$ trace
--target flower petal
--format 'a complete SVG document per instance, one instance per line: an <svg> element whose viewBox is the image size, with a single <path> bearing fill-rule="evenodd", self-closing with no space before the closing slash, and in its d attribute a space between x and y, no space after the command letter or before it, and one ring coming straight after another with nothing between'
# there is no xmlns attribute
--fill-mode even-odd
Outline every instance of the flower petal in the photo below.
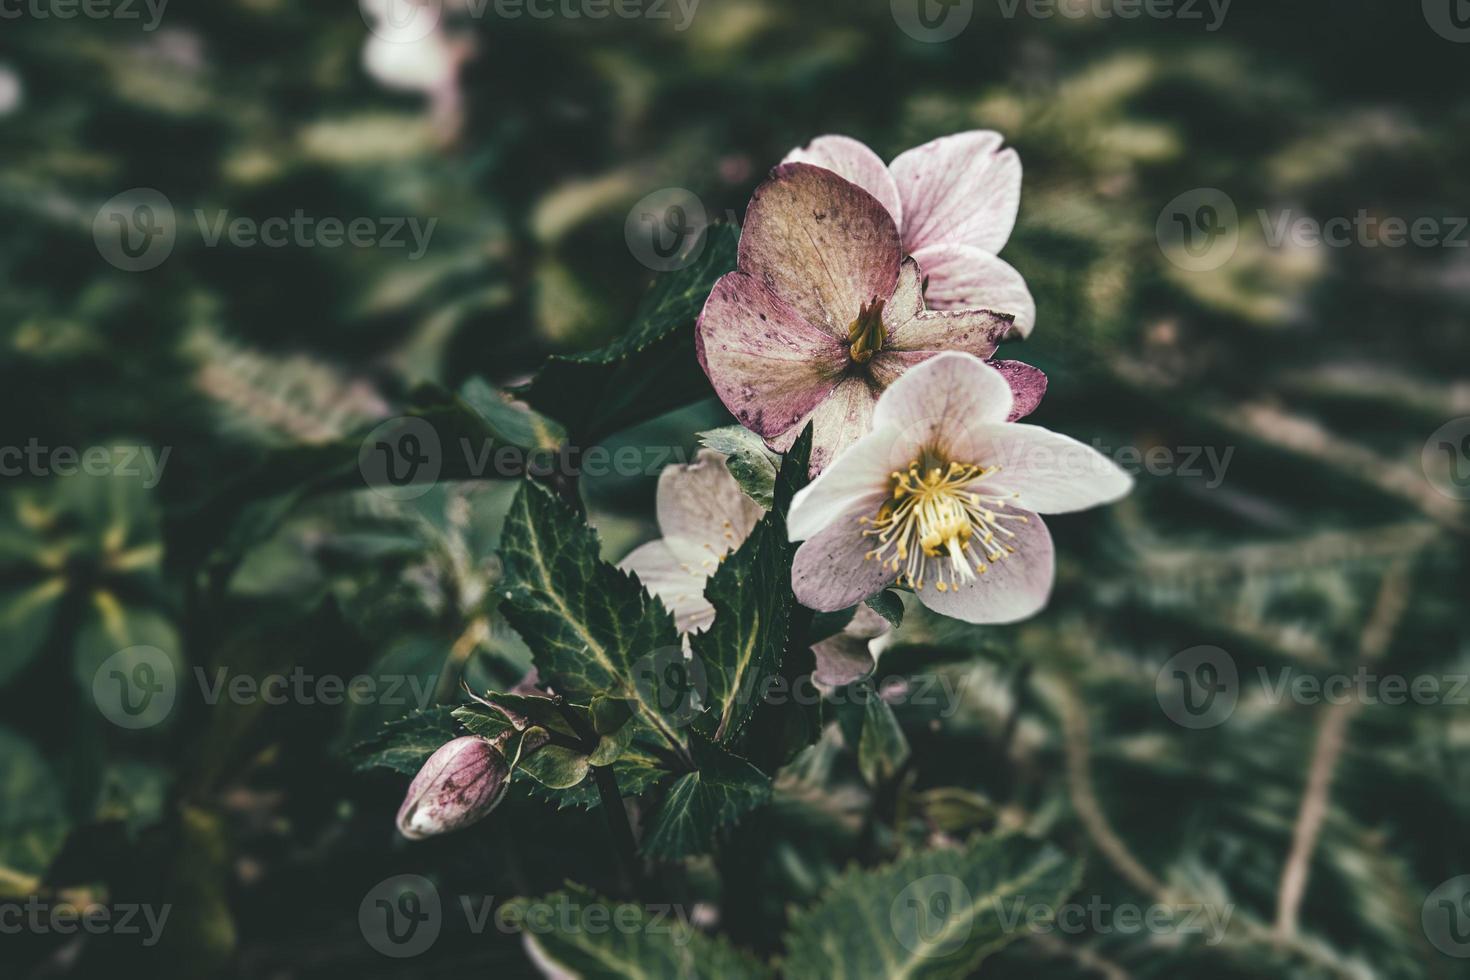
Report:
<svg viewBox="0 0 1470 980"><path fill-rule="evenodd" d="M779 435L813 410L829 394L847 363L847 345L809 323L757 279L736 271L719 279L706 302L696 327L696 352L700 362L722 402L741 423L764 437Z"/></svg>
<svg viewBox="0 0 1470 980"><path fill-rule="evenodd" d="M1012 318L1007 314L999 314L983 309L928 311L921 312L890 331L884 351L963 351L985 359L993 354L1000 340L1012 332Z"/></svg>
<svg viewBox="0 0 1470 980"><path fill-rule="evenodd" d="M973 246L993 254L1001 251L1014 225L1020 201L1021 165L1014 149L1001 149L1004 137L992 131L972 131L939 138L903 153L893 161L890 168L899 189L904 218L903 245L909 255L926 246L947 243Z"/></svg>
<svg viewBox="0 0 1470 980"><path fill-rule="evenodd" d="M792 585L796 598L804 605L817 611L832 612L844 609L879 592L894 581L898 573L880 561L863 558L871 549L871 540L862 534L863 527L857 519L876 513L879 500L872 503L862 502L839 514L820 532L803 543L796 552L792 570Z"/></svg>
<svg viewBox="0 0 1470 980"><path fill-rule="evenodd" d="M907 460L893 462L897 430L876 429L858 440L841 454L810 483L795 494L787 516L787 526L790 539L796 541L813 537L829 524L834 516L861 504L870 513L875 513L890 493L890 474Z"/></svg>
<svg viewBox="0 0 1470 980"><path fill-rule="evenodd" d="M643 586L662 601L665 607L674 615L676 626L680 633L697 632L706 628L715 618L715 608L704 598L703 591L711 570L702 568L698 557L702 552L696 543L665 540L651 541L635 549L620 562L618 568L635 573Z"/></svg>
<svg viewBox="0 0 1470 980"><path fill-rule="evenodd" d="M1001 467L1000 471L985 479L983 485L989 493L1017 493L1019 506L1042 513L1066 513L1105 504L1125 496L1133 487L1133 478L1097 450L1074 439L1032 424L1020 423L987 424L977 422L954 434L953 458L966 462Z"/></svg>
<svg viewBox="0 0 1470 980"><path fill-rule="evenodd" d="M660 474L655 498L659 525L665 536L694 542L713 559L740 547L764 512L759 504L744 494L729 470L722 454L706 448L700 450L693 464L667 466Z"/></svg>
<svg viewBox="0 0 1470 980"><path fill-rule="evenodd" d="M915 593L922 604L937 613L972 623L1008 623L1027 618L1044 607L1049 597L1054 577L1055 559L1052 539L1042 520L1036 514L1026 514L1027 522L1007 523L1017 536L1009 542L1017 551L1002 560L988 564L987 571L968 583L940 592L930 583Z"/></svg>
<svg viewBox="0 0 1470 980"><path fill-rule="evenodd" d="M967 428L988 423L1000 423L1010 415L1013 405L1011 388L999 371L975 356L951 351L936 355L905 373L888 388L879 402L874 417L875 430L882 427L896 431L905 445L938 449L950 459L968 462L963 456L953 454L955 439L963 440Z"/></svg>
<svg viewBox="0 0 1470 980"><path fill-rule="evenodd" d="M1047 389L1048 381L1047 377L1040 369L1021 361L996 359L988 362L1004 376L1011 388L1014 400L1012 409L1006 421L1013 421L1031 414L1039 405Z"/></svg>
<svg viewBox="0 0 1470 980"><path fill-rule="evenodd" d="M810 164L831 170L870 193L887 209L898 226L902 225L902 208L897 186L887 166L877 154L861 141L842 135L824 135L813 140L805 146L794 149L783 159L783 163L797 162Z"/></svg>
<svg viewBox="0 0 1470 980"><path fill-rule="evenodd" d="M935 310L982 309L1013 315L1015 329L1024 337L1030 334L1036 319L1035 302L1022 276L1008 263L995 255L972 246L953 243L938 243L919 248L912 256L921 267L926 283L924 295L927 307Z"/></svg>
<svg viewBox="0 0 1470 980"><path fill-rule="evenodd" d="M844 632L816 643L811 648L815 656L816 665L812 677L818 685L828 688L836 688L853 682L871 673L876 665L875 659L869 649L869 639L856 636Z"/></svg>
<svg viewBox="0 0 1470 980"><path fill-rule="evenodd" d="M881 389L877 388L864 376L849 376L840 382L827 398L810 413L796 422L786 433L775 439L768 439L768 444L778 452L786 452L809 421L813 424L813 437L809 473L814 476L871 429L873 415Z"/></svg>
<svg viewBox="0 0 1470 980"><path fill-rule="evenodd" d="M896 224L886 208L867 191L829 170L803 163L788 163L775 167L770 178L756 189L749 205L739 245L738 269L760 280L807 321L843 341L862 304L892 295L902 257Z"/></svg>
<svg viewBox="0 0 1470 980"><path fill-rule="evenodd" d="M881 615L865 604L858 605L852 619L844 629L845 634L865 640L873 639L886 634L892 629L891 624Z"/></svg>

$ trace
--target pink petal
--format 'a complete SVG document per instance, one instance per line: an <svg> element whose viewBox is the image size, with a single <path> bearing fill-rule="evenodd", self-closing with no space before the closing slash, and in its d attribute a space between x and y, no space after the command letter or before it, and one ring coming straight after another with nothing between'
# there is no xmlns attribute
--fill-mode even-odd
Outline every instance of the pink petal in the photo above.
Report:
<svg viewBox="0 0 1470 980"><path fill-rule="evenodd" d="M1012 332L1011 317L979 309L943 311L923 311L890 331L884 351L963 351L985 359L993 354L1000 340Z"/></svg>
<svg viewBox="0 0 1470 980"><path fill-rule="evenodd" d="M701 449L693 464L668 466L660 473L656 497L658 523L666 537L684 539L695 543L717 560L719 556L740 546L763 514L761 506L744 494L727 467L723 455L710 449Z"/></svg>
<svg viewBox="0 0 1470 980"><path fill-rule="evenodd" d="M875 659L869 649L869 640L845 633L840 633L814 644L811 648L815 656L816 666L812 676L817 683L827 688L839 687L853 682L871 673L875 666Z"/></svg>
<svg viewBox="0 0 1470 980"><path fill-rule="evenodd" d="M887 166L878 155L862 142L844 135L824 135L813 140L805 146L794 149L784 158L783 163L797 162L810 164L833 171L873 195L889 212L897 225L902 226L900 197L897 186Z"/></svg>
<svg viewBox="0 0 1470 980"><path fill-rule="evenodd" d="M887 634L892 628L891 624L879 614L865 604L857 606L854 617L844 629L844 634L864 640L870 640Z"/></svg>
<svg viewBox="0 0 1470 980"><path fill-rule="evenodd" d="M810 483L795 495L787 516L788 535L794 542L813 537L831 522L832 516L860 505L875 513L890 491L890 474L907 460L894 462L894 450L897 432L884 428L865 435L839 456Z"/></svg>
<svg viewBox="0 0 1470 980"><path fill-rule="evenodd" d="M1010 264L990 253L968 245L945 243L928 245L913 253L926 279L925 300L929 309L944 310L979 308L1012 315L1016 331L1023 337L1029 336L1036 319L1035 303L1022 277Z"/></svg>
<svg viewBox="0 0 1470 980"><path fill-rule="evenodd" d="M877 593L894 581L898 573L877 560L863 557L871 550L872 540L862 534L865 525L859 523L858 518L875 514L882 501L881 497L859 504L837 515L826 528L803 543L798 549L793 562L792 583L796 599L813 610L832 612L844 609Z"/></svg>
<svg viewBox="0 0 1470 980"><path fill-rule="evenodd" d="M847 364L847 345L814 326L753 277L735 271L718 280L703 308L696 329L696 350L700 362L722 402L742 424L768 439L785 431L811 412L831 391Z"/></svg>
<svg viewBox="0 0 1470 980"><path fill-rule="evenodd" d="M982 483L988 493L1017 493L1019 506L1042 513L1066 513L1105 504L1125 496L1133 486L1132 478L1104 455L1075 439L1026 423L974 423L951 434L953 458L963 462L1002 467Z"/></svg>
<svg viewBox="0 0 1470 980"><path fill-rule="evenodd" d="M963 439L966 428L989 422L1000 423L1010 415L1014 403L1010 386L997 370L971 354L950 351L936 355L903 374L885 392L874 415L874 425L897 431L907 444L940 450L947 458L963 462L977 462L952 453L954 441Z"/></svg>
<svg viewBox="0 0 1470 980"><path fill-rule="evenodd" d="M1027 514L1027 523L1007 521L1005 525L1017 535L1008 541L1017 552L997 562L990 563L985 573L977 575L973 581L940 593L927 579L932 572L926 570L926 584L915 593L923 605L940 614L972 623L1008 623L1027 618L1044 607L1049 597L1054 577L1055 561L1052 539L1042 520L1036 514Z"/></svg>
<svg viewBox="0 0 1470 980"><path fill-rule="evenodd" d="M871 429L873 415L880 391L868 378L852 375L841 381L825 400L806 416L798 420L785 434L775 439L768 439L768 444L777 451L786 452L809 421L813 424L813 437L809 473L814 476Z"/></svg>
<svg viewBox="0 0 1470 980"><path fill-rule="evenodd" d="M988 362L1004 376L1011 388L1014 400L1012 410L1006 421L1015 421L1032 413L1039 405L1047 389L1048 380L1046 375L1038 368L1020 361L996 359Z"/></svg>
<svg viewBox="0 0 1470 980"><path fill-rule="evenodd" d="M702 594L712 568L703 567L700 560L701 549L695 543L664 539L646 543L627 555L617 567L635 574L647 591L656 596L675 617L676 626L680 633L701 631L714 621L715 610Z"/></svg>
<svg viewBox="0 0 1470 980"><path fill-rule="evenodd" d="M862 304L892 295L902 257L896 224L886 208L867 191L831 171L804 163L788 163L775 167L770 178L756 189L749 205L739 245L738 269L762 281L800 316L845 343L849 327Z"/></svg>
<svg viewBox="0 0 1470 980"><path fill-rule="evenodd" d="M906 257L901 265L893 294L888 298L884 308L882 318L886 331L891 335L894 331L925 311L922 274L920 266L914 258Z"/></svg>
<svg viewBox="0 0 1470 980"><path fill-rule="evenodd" d="M928 245L947 244L970 245L995 255L1004 247L1014 225L1020 201L1021 163L1013 149L1000 150L1004 137L992 131L971 131L937 139L903 153L893 161L890 168L898 185L904 214L903 249L911 255Z"/></svg>

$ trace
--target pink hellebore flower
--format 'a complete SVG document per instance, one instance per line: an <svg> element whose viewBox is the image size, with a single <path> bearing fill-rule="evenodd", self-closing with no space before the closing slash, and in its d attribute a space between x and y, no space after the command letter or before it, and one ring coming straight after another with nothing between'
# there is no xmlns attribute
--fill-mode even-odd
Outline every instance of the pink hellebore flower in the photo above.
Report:
<svg viewBox="0 0 1470 980"><path fill-rule="evenodd" d="M1046 605L1054 576L1054 545L1038 513L1067 513L1114 501L1130 491L1133 480L1094 448L1038 426L1011 422L1013 392L1000 372L972 355L945 352L907 373L886 391L876 408L873 428L795 497L789 516L790 538L803 541L793 563L793 589L801 603L818 610L842 610L896 583L911 586L922 604L938 613L974 623L1006 623L1026 618Z"/></svg>
<svg viewBox="0 0 1470 980"><path fill-rule="evenodd" d="M743 543L763 514L762 508L742 492L720 453L703 448L692 465L670 465L660 473L656 501L658 521L665 537L636 548L618 566L637 575L643 585L670 609L681 634L700 632L712 625L716 611L703 595L707 581L726 557ZM889 623L870 609L861 605L846 629L813 645L817 661L814 680L829 687L841 686L867 674L875 666L869 643L889 632Z"/></svg>
<svg viewBox="0 0 1470 980"><path fill-rule="evenodd" d="M1020 274L997 255L1008 239L1016 221L1021 191L1021 164L1014 149L1001 149L1004 137L992 131L970 131L940 138L902 153L887 167L869 147L854 138L838 135L822 136L788 154L784 162L801 162L827 168L867 190L888 210L900 231L902 250L916 260L926 279L925 302L935 310L982 308L1013 315L1020 335L1028 336L1035 322L1035 303Z"/></svg>
<svg viewBox="0 0 1470 980"><path fill-rule="evenodd" d="M484 818L498 805L510 783L510 767L499 747L486 739L475 736L463 736L447 742L432 754L412 781L397 816L398 829L405 837L416 840L464 828Z"/></svg>
<svg viewBox="0 0 1470 980"><path fill-rule="evenodd" d="M903 254L892 215L873 195L830 170L801 163L779 165L752 196L739 244L736 270L717 281L697 322L696 347L699 360L721 400L739 421L785 452L810 419L814 429L811 469L813 475L869 428L877 397L906 370L944 350L960 350L988 358L1011 328L1011 317L982 310L929 311L924 306L919 263ZM1019 416L1034 408L1045 388L1044 374L1024 364L1010 363L1005 369L1017 385L1016 411Z"/></svg>

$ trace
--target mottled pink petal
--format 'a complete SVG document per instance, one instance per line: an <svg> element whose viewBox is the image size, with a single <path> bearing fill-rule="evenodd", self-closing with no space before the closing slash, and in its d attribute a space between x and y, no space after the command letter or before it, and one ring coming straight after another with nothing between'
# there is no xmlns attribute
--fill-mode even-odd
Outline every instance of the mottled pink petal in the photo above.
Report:
<svg viewBox="0 0 1470 980"><path fill-rule="evenodd" d="M813 443L810 460L809 473L814 476L821 472L832 460L869 431L880 390L867 378L851 374L840 382L817 408L799 420L782 436L767 441L771 448L779 452L787 452L809 420L813 426Z"/></svg>
<svg viewBox="0 0 1470 980"><path fill-rule="evenodd" d="M1007 541L1017 552L999 561L990 563L985 573L977 575L974 581L940 592L930 583L916 592L919 601L928 608L940 614L972 623L1007 623L1025 619L1046 606L1054 578L1055 560L1052 539L1042 520L1036 514L1026 514L1027 522L1007 521L1005 526L1015 532L1015 537Z"/></svg>
<svg viewBox="0 0 1470 980"><path fill-rule="evenodd" d="M756 189L747 211L738 252L738 269L760 280L803 318L844 342L862 304L892 295L902 257L896 224L886 208L873 195L829 170L800 162L776 166L770 178Z"/></svg>
<svg viewBox="0 0 1470 980"><path fill-rule="evenodd" d="M876 429L862 437L795 495L787 516L788 535L792 541L803 540L814 536L830 523L832 516L862 503L875 513L890 491L890 473L908 461L906 457L895 463L895 449L898 433L892 429ZM900 447L898 452L909 453L908 447Z"/></svg>
<svg viewBox="0 0 1470 980"><path fill-rule="evenodd" d="M1034 326L1036 315L1035 302L1021 275L1009 263L990 253L971 246L953 243L926 245L912 255L921 268L926 285L924 296L927 307L934 310L983 309L1014 316L1014 329L1022 336L1028 336Z"/></svg>
<svg viewBox="0 0 1470 980"><path fill-rule="evenodd" d="M902 263L893 293L885 305L882 318L886 331L890 334L925 310L921 267L913 257L907 257Z"/></svg>
<svg viewBox="0 0 1470 980"><path fill-rule="evenodd" d="M1014 400L1011 412L1006 421L1015 421L1032 413L1039 406L1047 389L1048 378L1040 369L1020 361L996 359L989 362L1007 381L1011 388Z"/></svg>
<svg viewBox="0 0 1470 980"><path fill-rule="evenodd" d="M743 543L763 513L761 506L744 494L728 469L723 455L707 448L700 450L693 464L665 466L659 477L656 498L657 515L660 528L665 536L694 542L715 559Z"/></svg>
<svg viewBox="0 0 1470 980"><path fill-rule="evenodd" d="M982 482L987 493L1016 493L1018 506L1043 513L1066 513L1105 504L1123 497L1132 489L1133 479L1099 451L1074 439L1028 423L973 423L950 433L952 458L965 462L1001 468Z"/></svg>
<svg viewBox="0 0 1470 980"><path fill-rule="evenodd" d="M696 327L696 348L698 359L723 403L742 424L765 437L777 436L810 413L830 392L848 363L846 343L813 326L755 278L736 271L719 279L705 304Z"/></svg>
<svg viewBox="0 0 1470 980"><path fill-rule="evenodd" d="M984 358L993 354L999 341L1012 332L1011 316L993 313L987 310L922 311L890 331L884 351L962 351Z"/></svg>
<svg viewBox="0 0 1470 980"><path fill-rule="evenodd" d="M817 611L832 612L844 609L872 596L893 583L898 573L875 559L865 560L864 556L872 549L872 539L862 535L864 527L857 519L874 515L887 495L876 495L872 500L860 502L838 514L824 530L804 542L797 550L792 568L792 585L796 598L804 605Z"/></svg>
<svg viewBox="0 0 1470 980"><path fill-rule="evenodd" d="M899 432L907 443L942 450L946 458L966 462L973 462L953 453L953 443L969 427L985 423L1002 423L1010 414L1014 403L1010 386L996 369L971 354L944 351L905 373L887 389L875 412L874 425Z"/></svg>
<svg viewBox="0 0 1470 980"><path fill-rule="evenodd" d="M898 186L904 215L903 246L909 255L929 245L948 244L970 245L996 255L1003 247L1014 225L1020 201L1021 163L1013 149L1002 150L1003 136L992 131L972 131L939 138L903 153L893 161L890 168Z"/></svg>
<svg viewBox="0 0 1470 980"><path fill-rule="evenodd" d="M824 135L813 140L805 146L793 150L784 158L783 163L797 162L810 164L833 171L873 195L891 214L896 225L902 226L902 209L897 186L889 170L880 157L865 144L853 138L841 135Z"/></svg>
<svg viewBox="0 0 1470 980"><path fill-rule="evenodd" d="M680 633L698 632L714 621L715 609L702 595L708 578L714 569L705 565L699 556L708 557L697 544L673 539L661 539L644 544L627 555L617 567L635 574L647 591L658 597L673 615Z"/></svg>

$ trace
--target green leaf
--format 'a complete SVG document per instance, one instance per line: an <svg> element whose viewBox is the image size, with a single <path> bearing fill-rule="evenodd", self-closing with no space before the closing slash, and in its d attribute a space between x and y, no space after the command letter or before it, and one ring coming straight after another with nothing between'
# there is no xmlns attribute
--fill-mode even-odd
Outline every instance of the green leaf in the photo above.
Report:
<svg viewBox="0 0 1470 980"><path fill-rule="evenodd" d="M452 707L440 705L411 714L386 724L377 735L353 747L349 752L357 772L375 768L386 768L403 774L414 775L435 750L458 735Z"/></svg>
<svg viewBox="0 0 1470 980"><path fill-rule="evenodd" d="M7 590L0 594L0 634L6 638L0 649L0 685L4 683L27 666L41 648L50 632L59 600L66 590L66 579L58 577L25 587Z"/></svg>
<svg viewBox="0 0 1470 980"><path fill-rule="evenodd" d="M549 357L527 388L520 392L531 407L563 422L577 445L590 445L610 434L709 394L708 381L698 367L694 351L694 324L717 278L734 269L739 230L725 224L709 227L697 259L686 267L660 275L639 306L624 334L610 344L596 351Z"/></svg>
<svg viewBox="0 0 1470 980"><path fill-rule="evenodd" d="M904 608L901 597L893 591L884 591L866 600L866 604L886 620L895 630L902 626L904 614Z"/></svg>
<svg viewBox="0 0 1470 980"><path fill-rule="evenodd" d="M589 759L588 755L560 745L548 744L529 752L522 753L519 762L519 769L538 782L550 789L567 789L579 785L587 777L589 770Z"/></svg>
<svg viewBox="0 0 1470 980"><path fill-rule="evenodd" d="M648 906L608 902L591 891L569 882L564 890L538 899L517 898L508 902L503 914L523 928L531 953L544 974L559 968L558 975L577 976L586 980L670 977L694 980L745 980L770 976L770 971L752 956L698 930L687 918L666 914Z"/></svg>
<svg viewBox="0 0 1470 980"><path fill-rule="evenodd" d="M717 833L740 819L743 815L765 802L771 794L771 780L748 762L696 737L692 744L697 771L686 773L674 780L662 805L650 820L641 846L644 853L657 859L676 859L711 851Z"/></svg>
<svg viewBox="0 0 1470 980"><path fill-rule="evenodd" d="M789 510L792 500L797 492L810 482L809 474L810 456L813 434L813 426L809 422L782 459L781 466L778 472L774 494L774 509L784 517Z"/></svg>
<svg viewBox="0 0 1470 980"><path fill-rule="evenodd" d="M1030 914L1036 908L1054 910L1076 886L1082 865L1049 843L1018 835L974 839L965 849L924 851L875 870L852 869L840 877L818 905L794 912L785 942L787 953L782 975L798 980L836 976L874 976L920 978L961 978L971 975L985 957L1021 936L1035 921Z"/></svg>
<svg viewBox="0 0 1470 980"><path fill-rule="evenodd" d="M538 485L524 483L507 518L500 551L505 563L505 599L500 609L532 649L535 665L556 691L574 702L585 703L601 695L634 703L639 718L672 745L679 745L677 705L662 705L649 686L635 683L637 661L663 650L678 650L679 640L671 614L641 588L636 579L601 560L597 536L572 509Z"/></svg>
<svg viewBox="0 0 1470 980"><path fill-rule="evenodd" d="M766 680L778 672L787 638L791 605L790 560L794 550L786 535L784 519L774 511L761 520L741 547L721 565L705 587L705 596L717 610L712 627L691 637L691 647L703 666L707 685L707 698L715 721L714 738L727 744L737 736L759 706Z"/></svg>
<svg viewBox="0 0 1470 980"><path fill-rule="evenodd" d="M659 759L635 743L624 749L610 767L618 786L620 795L625 799L639 798L669 773ZM594 782L590 780L564 790L554 790L543 786L528 775L518 773L512 784L512 791L519 791L524 795L553 805L558 809L576 808L589 809L599 807L601 800Z"/></svg>
<svg viewBox="0 0 1470 980"><path fill-rule="evenodd" d="M698 433L698 437L703 445L724 455L729 470L745 493L763 507L769 509L773 506L775 481L781 457L769 449L761 437L742 426L733 425Z"/></svg>
<svg viewBox="0 0 1470 980"><path fill-rule="evenodd" d="M910 756L910 747L891 707L873 690L871 681L864 679L869 689L865 703L862 729L858 744L859 769L868 785L877 786L892 779Z"/></svg>
<svg viewBox="0 0 1470 980"><path fill-rule="evenodd" d="M62 846L70 826L58 778L31 742L5 729L0 729L0 798L6 801L0 811L0 893L4 892L4 883L15 881L16 876L37 876L45 871Z"/></svg>

